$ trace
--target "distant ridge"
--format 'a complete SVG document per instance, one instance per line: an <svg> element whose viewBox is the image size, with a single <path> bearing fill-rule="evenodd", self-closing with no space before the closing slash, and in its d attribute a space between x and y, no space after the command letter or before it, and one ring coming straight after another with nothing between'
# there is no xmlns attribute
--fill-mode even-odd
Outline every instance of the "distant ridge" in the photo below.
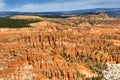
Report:
<svg viewBox="0 0 120 80"><path fill-rule="evenodd" d="M105 13L112 17L120 17L120 8L97 8L95 9L90 9L78 10L70 11L67 13L74 14L94 14Z"/></svg>
<svg viewBox="0 0 120 80"><path fill-rule="evenodd" d="M120 8L94 8L96 9L91 9L77 10L67 11L63 11L49 12L19 12L5 11L1 11L0 13L0 17L4 17L14 15L56 15L69 14L94 14L105 13L112 17L120 17Z"/></svg>

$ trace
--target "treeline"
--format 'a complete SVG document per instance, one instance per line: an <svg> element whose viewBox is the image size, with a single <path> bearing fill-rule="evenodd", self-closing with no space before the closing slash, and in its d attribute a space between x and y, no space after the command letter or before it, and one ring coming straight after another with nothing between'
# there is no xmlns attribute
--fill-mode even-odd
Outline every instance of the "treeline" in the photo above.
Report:
<svg viewBox="0 0 120 80"><path fill-rule="evenodd" d="M41 20L20 20L16 19L4 18L0 18L0 28L19 28L30 27L32 27L28 24L38 22Z"/></svg>
<svg viewBox="0 0 120 80"><path fill-rule="evenodd" d="M65 16L57 15L36 15L38 16L46 18L69 18L69 16Z"/></svg>

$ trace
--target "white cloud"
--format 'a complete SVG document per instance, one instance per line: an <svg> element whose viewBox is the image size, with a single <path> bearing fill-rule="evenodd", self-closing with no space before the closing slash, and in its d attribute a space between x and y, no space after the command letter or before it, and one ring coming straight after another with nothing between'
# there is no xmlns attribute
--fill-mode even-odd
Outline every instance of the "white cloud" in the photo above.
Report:
<svg viewBox="0 0 120 80"><path fill-rule="evenodd" d="M6 4L5 4L4 0L0 0L0 10L4 10L2 9L4 8Z"/></svg>
<svg viewBox="0 0 120 80"><path fill-rule="evenodd" d="M102 8L106 7L120 7L120 6L117 6L120 4L116 5L113 5L119 3L120 2L119 0L113 0L115 1L111 0L80 0L68 1L64 2L66 1L62 2L63 1L60 2L56 2L58 1L60 0L55 0L57 1L55 2L45 3L40 3L36 4L30 3L23 5L20 6L10 10L13 11L21 11L25 12L23 11L30 12L38 12L53 11L62 11L66 10L64 11L69 10L81 9L96 8L101 8L104 7ZM103 3L105 4L100 4Z"/></svg>

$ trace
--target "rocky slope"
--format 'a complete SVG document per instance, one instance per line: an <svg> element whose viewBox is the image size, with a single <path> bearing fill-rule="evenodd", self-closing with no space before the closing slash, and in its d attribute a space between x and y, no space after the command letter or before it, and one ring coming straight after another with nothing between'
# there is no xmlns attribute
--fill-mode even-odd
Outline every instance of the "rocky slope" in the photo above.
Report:
<svg viewBox="0 0 120 80"><path fill-rule="evenodd" d="M112 64L106 63L105 68L105 70L103 72L103 80L120 80L120 75L119 77L120 73L120 64Z"/></svg>

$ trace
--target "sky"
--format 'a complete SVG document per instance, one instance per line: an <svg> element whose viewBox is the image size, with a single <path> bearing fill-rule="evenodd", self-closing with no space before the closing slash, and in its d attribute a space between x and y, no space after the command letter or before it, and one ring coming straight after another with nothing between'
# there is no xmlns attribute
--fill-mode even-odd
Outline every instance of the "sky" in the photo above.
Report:
<svg viewBox="0 0 120 80"><path fill-rule="evenodd" d="M120 8L120 0L0 0L0 11L13 11L28 12L41 12L56 11L66 11L73 10L86 9L101 8Z"/></svg>

